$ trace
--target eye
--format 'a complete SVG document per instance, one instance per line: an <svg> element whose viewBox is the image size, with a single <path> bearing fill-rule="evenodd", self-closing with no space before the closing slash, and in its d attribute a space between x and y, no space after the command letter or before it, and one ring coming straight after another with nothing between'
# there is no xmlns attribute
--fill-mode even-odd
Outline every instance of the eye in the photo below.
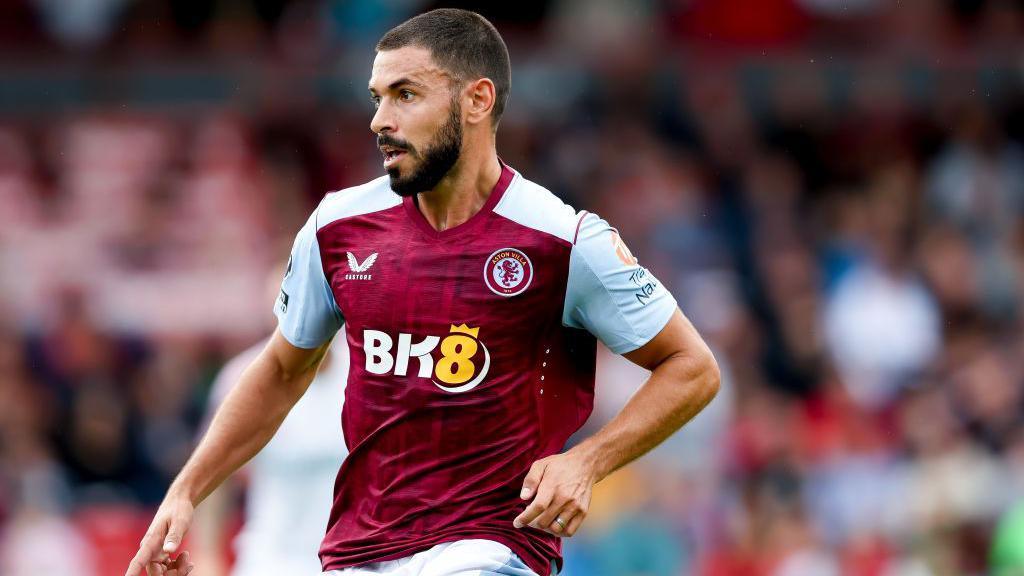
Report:
<svg viewBox="0 0 1024 576"><path fill-rule="evenodd" d="M407 102L412 100L414 96L414 93L407 89L404 89L399 92L399 96L401 100Z"/></svg>
<svg viewBox="0 0 1024 576"><path fill-rule="evenodd" d="M372 104L373 102L374 109L379 108L380 102L380 97L375 95L370 97Z"/></svg>

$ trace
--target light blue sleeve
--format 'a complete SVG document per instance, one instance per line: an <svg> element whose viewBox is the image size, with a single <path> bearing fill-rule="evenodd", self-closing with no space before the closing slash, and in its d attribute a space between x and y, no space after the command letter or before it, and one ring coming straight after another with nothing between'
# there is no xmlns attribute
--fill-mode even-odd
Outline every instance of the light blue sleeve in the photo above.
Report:
<svg viewBox="0 0 1024 576"><path fill-rule="evenodd" d="M286 339L296 347L308 349L316 348L333 337L343 324L343 318L324 273L317 237L316 210L297 235L288 262L280 293L273 309L279 321L279 329Z"/></svg>
<svg viewBox="0 0 1024 576"><path fill-rule="evenodd" d="M564 326L586 329L617 354L627 353L644 345L660 332L678 307L675 299L649 271L638 264L615 230L604 220L593 214L585 214L581 222L571 253L568 280L562 320Z"/></svg>

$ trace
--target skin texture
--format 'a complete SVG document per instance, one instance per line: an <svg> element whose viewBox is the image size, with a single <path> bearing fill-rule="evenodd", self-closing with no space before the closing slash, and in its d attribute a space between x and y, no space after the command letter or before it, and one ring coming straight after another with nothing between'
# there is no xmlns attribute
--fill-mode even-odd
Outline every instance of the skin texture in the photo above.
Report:
<svg viewBox="0 0 1024 576"><path fill-rule="evenodd" d="M207 433L169 489L151 524L126 572L126 576L136 576L144 567L148 576L183 576L192 570L186 555L174 556L192 521L195 507L230 475L262 449L274 434L291 408L307 389L330 342L311 350L293 347L276 329L267 346L243 374L216 414Z"/></svg>
<svg viewBox="0 0 1024 576"><path fill-rule="evenodd" d="M410 144L419 154L428 149L449 117L453 99L459 104L462 127L462 145L460 157L448 174L431 190L417 193L417 204L429 223L440 231L462 224L482 208L501 173L495 145L495 133L491 115L496 96L493 81L484 78L453 85L453 77L435 63L428 50L416 46L377 53L368 87L377 108L370 126L375 134ZM403 178L421 167L423 161L414 154L407 154L393 166Z"/></svg>
<svg viewBox="0 0 1024 576"><path fill-rule="evenodd" d="M631 361L652 371L651 376L617 415L598 432L566 452L538 460L532 467L525 479L521 497L531 502L513 522L515 527L531 526L558 536L571 537L576 533L588 513L593 486L614 471L647 452L677 430L705 407L718 391L720 377L717 365L710 351L690 322L677 310L662 331L645 345L624 356ZM565 527L555 521L561 517Z"/></svg>
<svg viewBox="0 0 1024 576"><path fill-rule="evenodd" d="M513 523L518 529L528 525L559 536L573 536L585 519L595 483L657 445L696 414L714 397L719 385L718 367L711 353L688 320L677 310L666 327L646 345L624 356L653 372L650 378L612 421L596 434L570 450L535 462L525 480L521 498L529 503ZM415 194L419 210L435 229L444 230L465 222L482 208L502 172L495 148L495 125L491 116L496 96L494 82L485 78L458 81L435 63L428 50L411 47L377 53L368 87L376 107L370 128L387 142L402 142L418 153L429 150L438 132L451 117L453 100L458 103L462 135L462 150L456 163L433 189ZM311 351L294 347L276 330L265 350L247 370L221 406L205 436L169 490L125 575L134 576L145 568L148 576L183 576L193 569L186 554L175 555L192 521L195 507L230 475L251 458L268 442L287 414L311 382L329 343ZM413 173L423 160L410 152L392 166L400 179Z"/></svg>

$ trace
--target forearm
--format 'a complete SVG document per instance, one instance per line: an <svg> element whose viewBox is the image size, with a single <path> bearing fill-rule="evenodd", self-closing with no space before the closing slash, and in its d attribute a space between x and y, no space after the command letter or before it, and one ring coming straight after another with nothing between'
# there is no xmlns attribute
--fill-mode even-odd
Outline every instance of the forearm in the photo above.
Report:
<svg viewBox="0 0 1024 576"><path fill-rule="evenodd" d="M655 367L649 379L636 393L616 416L598 432L572 449L590 461L596 482L644 454L662 442L702 410L717 393L720 378L717 365L709 350L703 344L698 349L668 357Z"/></svg>
<svg viewBox="0 0 1024 576"><path fill-rule="evenodd" d="M186 497L195 507L229 476L259 452L270 440L292 407L304 392L315 374L320 356L314 362L291 373L286 372L269 351L265 351L246 370L217 411L206 434L170 488L169 493Z"/></svg>

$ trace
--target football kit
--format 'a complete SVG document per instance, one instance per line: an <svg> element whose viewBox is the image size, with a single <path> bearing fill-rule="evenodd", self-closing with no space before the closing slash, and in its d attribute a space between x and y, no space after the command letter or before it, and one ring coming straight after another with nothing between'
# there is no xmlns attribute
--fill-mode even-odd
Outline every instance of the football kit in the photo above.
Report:
<svg viewBox="0 0 1024 576"><path fill-rule="evenodd" d="M331 338L344 324L351 362L341 423L349 452L336 477L332 510L319 554L324 572L409 557L442 544L463 540L489 540L507 547L536 573L545 576L561 562L559 538L534 528L515 529L511 522L528 504L518 497L525 477L534 461L560 452L569 437L583 425L592 410L596 338L619 355L643 346L663 328L677 307L672 295L633 257L610 224L593 214L574 210L545 189L503 164L501 176L481 210L462 224L439 232L424 219L414 196L402 198L390 189L388 176L326 196L297 235L275 310L282 335L297 348L315 348Z"/></svg>

